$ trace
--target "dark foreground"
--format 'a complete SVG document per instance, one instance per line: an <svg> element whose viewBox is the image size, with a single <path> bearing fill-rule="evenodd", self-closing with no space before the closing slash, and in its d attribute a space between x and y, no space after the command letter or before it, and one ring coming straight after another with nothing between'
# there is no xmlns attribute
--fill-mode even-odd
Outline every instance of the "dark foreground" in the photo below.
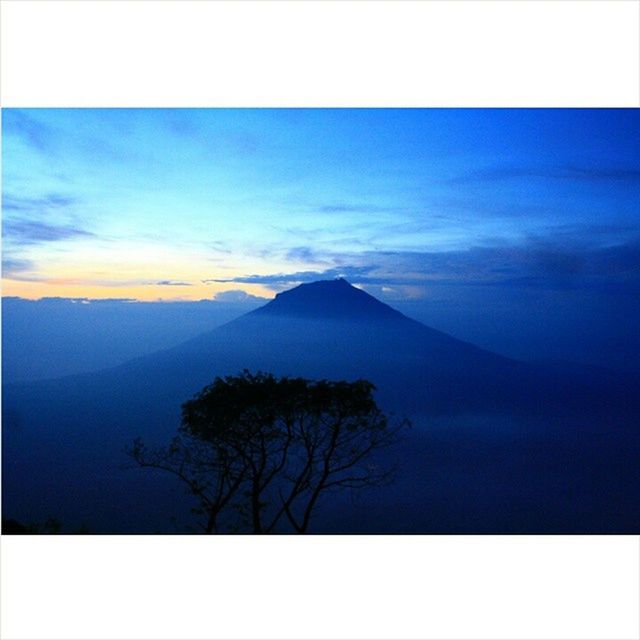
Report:
<svg viewBox="0 0 640 640"><path fill-rule="evenodd" d="M376 385L378 406L414 423L402 442L384 453L398 466L395 480L387 486L324 496L309 531L313 533L640 533L640 381L621 373L577 366L521 363L475 347L412 320L341 280L307 284L282 294L262 308L184 344L101 372L27 384L8 384L3 387L3 517L27 524L55 518L66 532L86 528L95 533L186 533L198 531L191 509L195 504L175 479L158 471L123 467L129 461L123 451L138 435L151 445L166 445L179 426L181 405L217 375L236 374L246 368L286 376L340 380L368 379Z"/></svg>

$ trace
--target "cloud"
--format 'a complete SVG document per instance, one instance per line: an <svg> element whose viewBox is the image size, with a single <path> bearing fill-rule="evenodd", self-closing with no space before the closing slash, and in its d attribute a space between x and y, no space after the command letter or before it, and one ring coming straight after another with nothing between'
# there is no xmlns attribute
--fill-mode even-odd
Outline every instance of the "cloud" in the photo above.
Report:
<svg viewBox="0 0 640 640"><path fill-rule="evenodd" d="M607 180L630 181L635 182L640 181L640 168L595 168L573 167L568 167L561 177L576 179L593 180Z"/></svg>
<svg viewBox="0 0 640 640"><path fill-rule="evenodd" d="M214 296L214 300L219 302L236 303L265 303L269 299L252 295L242 290L229 290L227 291L219 292Z"/></svg>
<svg viewBox="0 0 640 640"><path fill-rule="evenodd" d="M184 109L169 109L165 110L155 110L157 115L162 118L161 123L169 134L183 139L188 138L197 143L206 152L216 154L230 154L235 157L240 156L251 156L257 154L265 148L265 141L261 136L245 128L223 128L211 127L212 124L193 117L193 113Z"/></svg>
<svg viewBox="0 0 640 640"><path fill-rule="evenodd" d="M192 286L192 283L179 281L165 280L160 280L160 281L145 283L146 284L162 286Z"/></svg>
<svg viewBox="0 0 640 640"><path fill-rule="evenodd" d="M217 253L231 254L232 250L228 247L226 243L222 241L209 241L208 243L213 249Z"/></svg>
<svg viewBox="0 0 640 640"><path fill-rule="evenodd" d="M67 277L52 277L37 271L33 272L34 264L28 260L14 259L5 259L3 261L3 276L15 280L44 283L58 285L80 285L94 287L121 288L143 286L192 286L191 283L177 281L163 280L159 281L144 279L102 279Z"/></svg>
<svg viewBox="0 0 640 640"><path fill-rule="evenodd" d="M68 225L55 225L37 221L21 220L9 220L4 222L3 227L3 233L6 237L11 239L13 244L24 245L28 245L72 239L80 238L95 237L93 233L85 230L81 228Z"/></svg>
<svg viewBox="0 0 640 640"><path fill-rule="evenodd" d="M298 246L290 249L286 252L285 257L286 260L296 262L305 262L312 263L325 262L325 260L318 252L318 251L308 246Z"/></svg>
<svg viewBox="0 0 640 640"><path fill-rule="evenodd" d="M20 258L10 257L5 255L2 259L2 276L8 278L15 278L21 275L22 273L30 271L33 267L33 262L30 260Z"/></svg>
<svg viewBox="0 0 640 640"><path fill-rule="evenodd" d="M374 266L352 267L335 267L322 271L303 271L285 274L281 273L275 274L242 276L226 279L211 279L203 280L203 283L231 283L260 284L277 289L281 286L285 286L307 282L311 282L320 279L328 279L345 278L349 280L353 280L361 278L375 268Z"/></svg>
<svg viewBox="0 0 640 640"><path fill-rule="evenodd" d="M53 133L50 127L46 126L19 109L3 109L2 128L4 135L15 135L20 137L26 143L39 151L48 151L51 147L53 143Z"/></svg>
<svg viewBox="0 0 640 640"><path fill-rule="evenodd" d="M322 205L316 210L321 213L327 213L331 214L336 213L397 213L402 208L375 205L369 204L334 203Z"/></svg>
<svg viewBox="0 0 640 640"><path fill-rule="evenodd" d="M77 158L83 158L92 164L105 161L123 162L144 161L147 165L154 160L148 156L144 156L131 146L120 142L131 130L131 122L136 116L136 110L113 109L107 110L80 109L73 111L73 119L67 117L72 113L68 110L59 110L55 115L48 110L36 109L3 109L3 135L16 137L48 159L65 155L71 150ZM47 123L42 122L39 118L46 119Z"/></svg>
<svg viewBox="0 0 640 640"><path fill-rule="evenodd" d="M63 194L52 193L42 197L34 198L27 198L15 196L8 194L3 194L2 199L2 208L6 211L31 212L45 209L64 208L73 205L77 203L77 199Z"/></svg>
<svg viewBox="0 0 640 640"><path fill-rule="evenodd" d="M640 168L634 167L589 167L569 166L555 167L533 166L496 166L470 172L450 179L448 184L461 184L487 182L526 178L588 181L607 181L640 182Z"/></svg>
<svg viewBox="0 0 640 640"><path fill-rule="evenodd" d="M343 277L353 283L367 287L379 287L383 294L396 295L398 291L411 293L416 298L419 290L440 286L493 285L555 289L591 289L626 291L635 286L640 288L640 238L598 246L559 236L530 237L518 242L476 246L461 250L439 251L370 251L357 254L323 254L323 258L335 265L327 269L299 271L286 273L244 275L226 279L212 279L204 282L260 284L277 291L300 283Z"/></svg>

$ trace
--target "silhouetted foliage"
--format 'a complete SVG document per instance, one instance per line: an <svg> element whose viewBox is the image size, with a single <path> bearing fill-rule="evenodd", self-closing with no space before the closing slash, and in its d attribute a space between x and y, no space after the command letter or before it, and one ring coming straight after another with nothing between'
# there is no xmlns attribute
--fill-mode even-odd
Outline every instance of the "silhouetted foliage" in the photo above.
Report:
<svg viewBox="0 0 640 640"><path fill-rule="evenodd" d="M9 535L27 534L31 533L27 527L21 523L13 519L2 519L2 534L4 535L11 534Z"/></svg>
<svg viewBox="0 0 640 640"><path fill-rule="evenodd" d="M14 519L2 519L1 531L3 535L52 535L64 533L61 523L55 518L50 517L42 523L31 523L26 525ZM87 534L91 531L83 524L79 529L71 531L72 534Z"/></svg>
<svg viewBox="0 0 640 640"><path fill-rule="evenodd" d="M139 466L166 470L181 479L199 502L196 512L205 517L202 526L207 534L223 530L268 533L284 528L286 522L296 533L306 532L321 495L330 490L350 488L357 489L383 483L391 478L393 469L387 465L377 466L374 453L395 442L406 421L391 425L373 398L374 385L364 379L353 382L311 381L301 378L277 378L272 375L245 371L242 375L219 378L182 406L182 424L169 447L149 450L139 438L127 452Z"/></svg>

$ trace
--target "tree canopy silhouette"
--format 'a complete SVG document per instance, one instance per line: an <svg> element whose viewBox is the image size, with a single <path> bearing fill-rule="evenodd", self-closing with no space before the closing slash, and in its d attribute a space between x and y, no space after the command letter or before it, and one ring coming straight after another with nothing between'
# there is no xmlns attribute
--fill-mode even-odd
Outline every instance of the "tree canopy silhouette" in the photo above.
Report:
<svg viewBox="0 0 640 640"><path fill-rule="evenodd" d="M128 452L138 466L165 470L177 476L200 503L194 511L203 517L202 527L205 532L244 531L267 533L289 529L299 533L306 533L320 497L327 491L347 488L356 489L383 483L392 478L393 468L376 462L375 452L394 443L407 420L392 425L373 399L374 385L366 380L351 382L289 378L245 371L241 375L218 378L182 406L182 422L177 435L167 447L149 450L140 439L135 440Z"/></svg>

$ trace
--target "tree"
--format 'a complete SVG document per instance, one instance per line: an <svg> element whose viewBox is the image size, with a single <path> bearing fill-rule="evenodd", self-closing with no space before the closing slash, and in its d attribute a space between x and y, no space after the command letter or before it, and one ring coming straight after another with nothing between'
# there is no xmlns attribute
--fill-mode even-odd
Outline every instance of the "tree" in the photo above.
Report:
<svg viewBox="0 0 640 640"><path fill-rule="evenodd" d="M373 399L374 385L366 380L351 382L289 378L245 371L242 375L219 378L182 406L182 422L177 435L168 447L150 450L138 438L128 452L138 466L165 470L177 476L198 500L196 512L204 517L201 528L209 534L223 530L268 533L282 529L286 524L297 533L307 533L313 514L322 495L329 491L348 488L358 489L383 483L392 477L393 467L376 461L376 452L394 443L407 420L392 425Z"/></svg>

